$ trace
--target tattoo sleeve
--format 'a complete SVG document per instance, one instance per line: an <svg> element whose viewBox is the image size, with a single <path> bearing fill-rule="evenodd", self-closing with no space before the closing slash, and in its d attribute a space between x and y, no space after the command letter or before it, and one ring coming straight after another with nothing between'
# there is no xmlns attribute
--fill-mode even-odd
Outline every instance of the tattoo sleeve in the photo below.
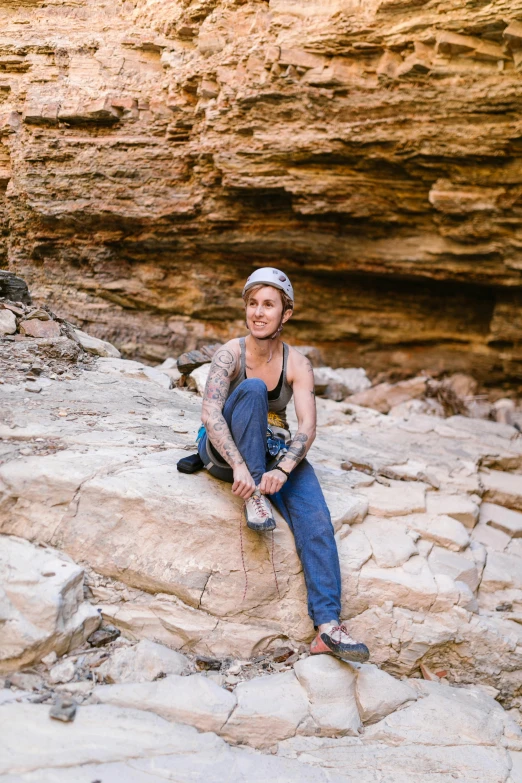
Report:
<svg viewBox="0 0 522 783"><path fill-rule="evenodd" d="M222 411L228 395L231 380L236 368L236 357L230 349L223 348L216 353L212 361L204 394L202 413L202 418L212 445L231 466L244 463L243 459L235 444L227 424L223 416Z"/></svg>
<svg viewBox="0 0 522 783"><path fill-rule="evenodd" d="M280 464L285 470L287 465L290 470L296 466L305 456L307 452L307 443L310 437L306 434L298 431L292 440L290 444L287 452Z"/></svg>

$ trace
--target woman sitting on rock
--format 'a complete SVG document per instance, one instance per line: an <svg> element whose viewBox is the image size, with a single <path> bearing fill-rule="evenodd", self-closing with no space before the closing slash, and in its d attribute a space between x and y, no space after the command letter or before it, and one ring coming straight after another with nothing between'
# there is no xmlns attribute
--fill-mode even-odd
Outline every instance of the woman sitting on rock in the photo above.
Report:
<svg viewBox="0 0 522 783"><path fill-rule="evenodd" d="M367 647L353 640L339 620L341 583L338 555L331 518L314 470L305 457L316 435L316 413L313 369L309 360L295 349L282 342L280 335L284 325L292 315L294 302L292 285L284 273L274 268L256 270L248 279L243 290L249 336L231 340L218 350L212 361L203 400L202 419L205 429L198 446L200 456L211 475L232 482L232 493L244 499L247 526L254 531L273 530L276 526L268 494L293 531L307 586L309 613L318 633L311 645L311 654L329 653L350 661L366 661L369 655ZM287 428L286 408L293 394L299 429L291 439Z"/></svg>

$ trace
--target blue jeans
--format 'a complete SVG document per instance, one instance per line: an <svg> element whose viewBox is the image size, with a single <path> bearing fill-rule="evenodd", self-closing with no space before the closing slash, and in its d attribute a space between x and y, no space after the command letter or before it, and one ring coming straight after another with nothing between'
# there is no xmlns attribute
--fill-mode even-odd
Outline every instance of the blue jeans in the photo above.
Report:
<svg viewBox="0 0 522 783"><path fill-rule="evenodd" d="M308 597L308 612L315 626L333 620L338 621L340 614L341 579L338 555L330 514L313 468L305 458L292 472L280 491L269 498L285 519L294 535L297 552L303 567ZM227 400L223 409L223 414L238 449L244 459L257 486L267 469L266 435L268 407L267 388L261 379L247 379L240 384ZM232 482L232 471L230 467L215 471L210 466L209 473ZM204 462L208 464L206 433L199 445L199 453Z"/></svg>

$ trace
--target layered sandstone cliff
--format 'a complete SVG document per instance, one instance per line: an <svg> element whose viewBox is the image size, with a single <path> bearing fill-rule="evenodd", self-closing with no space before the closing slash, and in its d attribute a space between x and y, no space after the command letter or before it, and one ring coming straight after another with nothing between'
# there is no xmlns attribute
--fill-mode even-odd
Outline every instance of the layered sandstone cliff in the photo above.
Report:
<svg viewBox="0 0 522 783"><path fill-rule="evenodd" d="M371 369L467 369L488 380L517 376L522 362L522 264L519 219L522 193L521 124L522 1L420 0L251 0L169 0L2 2L0 6L0 262L27 277L39 302L46 297L56 311L117 344L127 355L151 361L235 333L241 324L240 283L254 265L278 264L297 281L298 305L288 337L322 345L331 361L362 364Z"/></svg>

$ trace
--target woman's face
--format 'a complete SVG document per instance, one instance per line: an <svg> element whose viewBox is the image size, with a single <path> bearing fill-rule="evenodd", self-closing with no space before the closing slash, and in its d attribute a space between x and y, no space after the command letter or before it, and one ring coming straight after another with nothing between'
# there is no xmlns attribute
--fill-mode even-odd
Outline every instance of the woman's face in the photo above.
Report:
<svg viewBox="0 0 522 783"><path fill-rule="evenodd" d="M292 311L288 310L283 314L283 306L281 296L279 290L270 286L264 286L254 292L250 293L246 301L246 319L247 325L253 337L260 339L269 337L278 329L281 322L281 317L284 323L289 319Z"/></svg>

